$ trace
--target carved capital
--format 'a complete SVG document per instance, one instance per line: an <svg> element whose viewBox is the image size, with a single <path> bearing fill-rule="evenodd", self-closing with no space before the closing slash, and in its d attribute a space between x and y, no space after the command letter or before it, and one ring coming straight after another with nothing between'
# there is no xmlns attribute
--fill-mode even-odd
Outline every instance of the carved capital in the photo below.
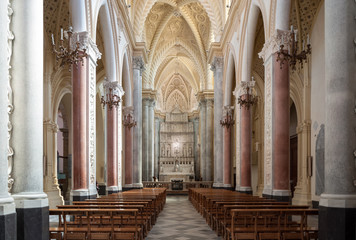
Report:
<svg viewBox="0 0 356 240"><path fill-rule="evenodd" d="M223 116L227 116L225 115L229 116L232 116L234 111L234 106L224 106L223 111Z"/></svg>
<svg viewBox="0 0 356 240"><path fill-rule="evenodd" d="M292 37L290 32L288 31L279 30L277 29L275 33L266 41L263 47L261 52L258 54L260 58L262 58L265 63L266 61L270 56L278 51L282 42L282 35L283 37L283 42L285 49L289 49L288 48L292 42Z"/></svg>
<svg viewBox="0 0 356 240"><path fill-rule="evenodd" d="M221 57L214 57L212 64L211 62L211 68L210 68L214 73L217 70L222 70L223 68L224 59Z"/></svg>
<svg viewBox="0 0 356 240"><path fill-rule="evenodd" d="M106 94L109 94L111 88L112 93L120 97L121 98L124 94L125 93L121 85L116 81L108 81L106 77L104 80L103 86Z"/></svg>
<svg viewBox="0 0 356 240"><path fill-rule="evenodd" d="M129 107L124 107L122 108L123 114L124 117L130 115L132 115L133 117L134 111L134 107L132 106L127 106Z"/></svg>
<svg viewBox="0 0 356 240"><path fill-rule="evenodd" d="M44 127L48 130L46 131L52 131L53 133L57 133L59 131L59 127L54 121L50 120L45 120L43 123Z"/></svg>
<svg viewBox="0 0 356 240"><path fill-rule="evenodd" d="M132 61L133 69L140 70L140 74L142 75L142 73L145 69L145 65L142 57L138 56L134 56Z"/></svg>
<svg viewBox="0 0 356 240"><path fill-rule="evenodd" d="M71 49L73 49L73 51L76 47L76 43L78 40L79 38L80 47L82 50L86 49L86 52L92 60L96 63L96 62L99 58L100 60L102 55L100 52L97 46L94 42L90 37L88 32L80 32L78 33L73 33L72 38L71 40L70 38Z"/></svg>

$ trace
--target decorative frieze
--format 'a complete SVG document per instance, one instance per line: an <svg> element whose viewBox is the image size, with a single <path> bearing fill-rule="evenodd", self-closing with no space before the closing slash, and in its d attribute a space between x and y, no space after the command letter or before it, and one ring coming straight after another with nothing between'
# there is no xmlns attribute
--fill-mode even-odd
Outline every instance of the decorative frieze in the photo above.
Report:
<svg viewBox="0 0 356 240"><path fill-rule="evenodd" d="M11 120L11 116L14 110L13 101L13 92L11 84L12 75L11 74L11 63L13 47L14 34L11 30L11 23L13 11L11 4L11 1L8 1L8 15L7 34L8 32L7 39L8 44L7 47L7 51L8 83L7 89L8 93L8 106L7 113L8 111L9 120L7 125L8 131L8 151L7 155L8 161L8 192L11 192L12 187L14 183L14 179L12 177L13 159L14 151L11 145L11 139L13 126Z"/></svg>

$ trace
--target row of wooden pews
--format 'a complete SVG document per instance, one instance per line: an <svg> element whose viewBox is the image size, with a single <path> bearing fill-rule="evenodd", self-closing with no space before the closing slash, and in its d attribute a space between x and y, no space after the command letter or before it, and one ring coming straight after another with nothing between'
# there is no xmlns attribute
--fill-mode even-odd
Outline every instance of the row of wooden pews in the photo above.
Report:
<svg viewBox="0 0 356 240"><path fill-rule="evenodd" d="M309 209L309 206L298 206L287 203L236 192L220 189L211 189L191 188L189 191L189 199L198 212L205 218L210 227L214 230L226 240L245 239L263 240L267 239L278 240L300 239L301 240L318 239L318 231L317 227L313 227L308 224L308 217L314 215L318 215L318 210L313 209Z"/></svg>
<svg viewBox="0 0 356 240"><path fill-rule="evenodd" d="M70 240L74 239L83 240L129 240L143 240L156 222L158 215L163 209L166 201L166 188L145 188L143 189L137 189L113 194L96 199L90 199L83 201L74 202L70 205L57 206L57 209L49 209L50 218L59 219L54 223L50 221L50 239L63 240Z"/></svg>

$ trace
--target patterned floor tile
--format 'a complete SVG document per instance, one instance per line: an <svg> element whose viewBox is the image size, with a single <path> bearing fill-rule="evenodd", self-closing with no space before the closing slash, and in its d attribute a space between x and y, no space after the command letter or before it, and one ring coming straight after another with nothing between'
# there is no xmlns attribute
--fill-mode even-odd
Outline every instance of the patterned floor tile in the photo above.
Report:
<svg viewBox="0 0 356 240"><path fill-rule="evenodd" d="M212 231L205 221L205 219L197 212L189 201L187 196L167 196L166 204L163 211L160 214L156 223L152 229L147 236L146 240L221 240L221 237L218 237L214 231Z"/></svg>

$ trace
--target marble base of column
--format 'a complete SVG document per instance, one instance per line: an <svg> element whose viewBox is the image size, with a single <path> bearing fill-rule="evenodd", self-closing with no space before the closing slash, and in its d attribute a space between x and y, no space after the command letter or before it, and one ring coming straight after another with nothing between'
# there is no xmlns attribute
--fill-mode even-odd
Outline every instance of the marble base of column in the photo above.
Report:
<svg viewBox="0 0 356 240"><path fill-rule="evenodd" d="M319 204L319 229L323 229L323 231L319 231L319 240L333 239L344 240L352 239L356 239L356 195L348 195L326 194L322 194Z"/></svg>
<svg viewBox="0 0 356 240"><path fill-rule="evenodd" d="M241 193L244 193L252 195L253 193L253 192L251 187L246 187L240 186L237 191Z"/></svg>
<svg viewBox="0 0 356 240"><path fill-rule="evenodd" d="M125 184L122 189L124 191L128 191L129 190L134 189L134 188L133 184Z"/></svg>
<svg viewBox="0 0 356 240"><path fill-rule="evenodd" d="M275 190L275 188L272 192L272 196L268 197L269 198L274 199L281 202L291 202L292 198L291 197L291 191L289 190Z"/></svg>
<svg viewBox="0 0 356 240"><path fill-rule="evenodd" d="M16 217L15 203L14 203L12 198L7 198L3 199L0 199L0 240L17 240Z"/></svg>
<svg viewBox="0 0 356 240"><path fill-rule="evenodd" d="M141 183L134 183L132 185L134 190L135 189L142 189L143 188L143 184Z"/></svg>
<svg viewBox="0 0 356 240"><path fill-rule="evenodd" d="M223 189L229 190L233 191L234 189L231 184L223 184Z"/></svg>
<svg viewBox="0 0 356 240"><path fill-rule="evenodd" d="M71 202L76 201L85 201L87 199L95 199L97 196L92 193L91 193L86 189L82 190L78 189L76 190L72 190L70 194L70 196Z"/></svg>
<svg viewBox="0 0 356 240"><path fill-rule="evenodd" d="M213 183L213 188L216 189L223 189L224 188L224 184L222 183Z"/></svg>
<svg viewBox="0 0 356 240"><path fill-rule="evenodd" d="M28 194L20 195L22 194L13 195L14 200L15 200L17 216L16 215L17 227L17 239L30 240L36 239L41 240L45 240L49 239L49 208L47 196L46 194Z"/></svg>
<svg viewBox="0 0 356 240"><path fill-rule="evenodd" d="M119 192L119 188L116 186L110 186L106 188L106 191L108 195L111 194Z"/></svg>

